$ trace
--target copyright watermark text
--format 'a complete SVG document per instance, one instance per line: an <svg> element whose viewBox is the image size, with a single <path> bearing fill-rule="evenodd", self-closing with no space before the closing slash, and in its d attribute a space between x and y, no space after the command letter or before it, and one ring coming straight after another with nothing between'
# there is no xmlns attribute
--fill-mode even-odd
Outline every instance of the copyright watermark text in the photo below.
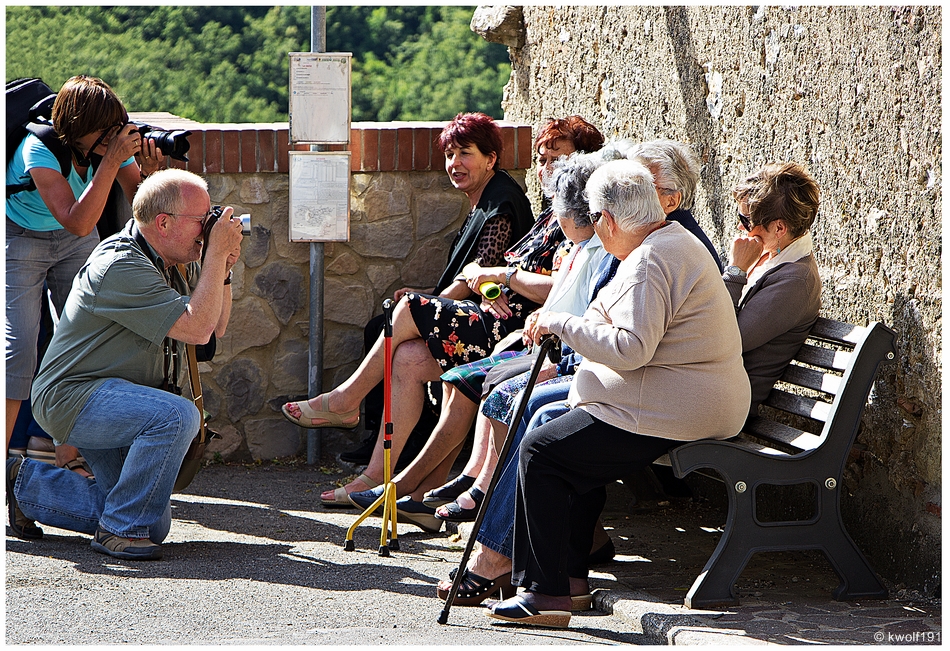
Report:
<svg viewBox="0 0 950 651"><path fill-rule="evenodd" d="M890 632L879 631L874 633L873 637L875 642L879 643L896 644L941 644L941 632L937 631Z"/></svg>

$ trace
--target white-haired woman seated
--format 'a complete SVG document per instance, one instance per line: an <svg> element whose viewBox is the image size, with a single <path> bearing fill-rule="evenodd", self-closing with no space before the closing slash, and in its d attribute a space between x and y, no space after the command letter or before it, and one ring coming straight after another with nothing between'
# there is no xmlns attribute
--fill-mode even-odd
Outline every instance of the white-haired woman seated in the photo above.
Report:
<svg viewBox="0 0 950 651"><path fill-rule="evenodd" d="M750 401L750 384L742 363L742 344L732 302L715 263L700 242L677 223L667 221L658 200L651 173L638 162L623 160L607 163L593 173L586 187L595 228L606 250L621 260L616 275L581 317L549 312L539 317L531 332L536 342L546 334L555 334L584 357L572 383L569 412L526 434L521 444L516 496L512 581L526 591L496 604L489 614L495 619L547 626L568 626L573 595L586 593L587 567L595 521L606 499L606 485L653 461L678 443L704 438L724 439L736 435L747 417Z"/></svg>

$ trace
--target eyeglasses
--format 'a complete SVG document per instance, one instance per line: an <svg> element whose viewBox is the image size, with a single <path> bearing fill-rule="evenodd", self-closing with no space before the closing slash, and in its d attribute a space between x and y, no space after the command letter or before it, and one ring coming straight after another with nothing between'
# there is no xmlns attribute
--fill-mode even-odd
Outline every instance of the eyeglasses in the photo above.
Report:
<svg viewBox="0 0 950 651"><path fill-rule="evenodd" d="M751 231L754 227L751 221L750 216L744 214L740 211L737 211L740 223L746 231Z"/></svg>
<svg viewBox="0 0 950 651"><path fill-rule="evenodd" d="M200 220L202 226L215 210L215 207L211 207L213 208L203 215L190 215L174 213L167 212L166 214Z"/></svg>
<svg viewBox="0 0 950 651"><path fill-rule="evenodd" d="M588 218L591 224L595 224L599 221L602 216L602 211L595 212L588 212Z"/></svg>

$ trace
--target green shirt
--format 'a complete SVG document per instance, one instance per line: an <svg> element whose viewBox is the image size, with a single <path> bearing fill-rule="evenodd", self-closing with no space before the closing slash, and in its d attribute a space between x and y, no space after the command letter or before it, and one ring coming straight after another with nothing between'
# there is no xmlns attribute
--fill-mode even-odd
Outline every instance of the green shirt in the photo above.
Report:
<svg viewBox="0 0 950 651"><path fill-rule="evenodd" d="M90 395L106 380L115 378L150 387L160 387L164 380L163 342L172 326L185 310L189 299L189 284L195 280L195 265L189 265L188 283L182 282L176 270L170 272L172 288L164 272L164 263L140 235L145 251L136 241L137 225L131 219L122 231L104 240L97 246L75 278L61 318L31 391L34 418L57 442L66 442L80 412Z"/></svg>

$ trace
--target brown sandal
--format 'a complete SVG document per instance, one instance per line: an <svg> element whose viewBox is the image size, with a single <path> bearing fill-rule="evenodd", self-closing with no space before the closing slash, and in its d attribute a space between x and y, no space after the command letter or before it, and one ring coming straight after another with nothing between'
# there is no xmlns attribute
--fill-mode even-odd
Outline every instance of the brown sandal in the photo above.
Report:
<svg viewBox="0 0 950 651"><path fill-rule="evenodd" d="M62 467L77 473L86 478L91 480L95 479L94 475L88 470L83 462L78 457L65 463Z"/></svg>

